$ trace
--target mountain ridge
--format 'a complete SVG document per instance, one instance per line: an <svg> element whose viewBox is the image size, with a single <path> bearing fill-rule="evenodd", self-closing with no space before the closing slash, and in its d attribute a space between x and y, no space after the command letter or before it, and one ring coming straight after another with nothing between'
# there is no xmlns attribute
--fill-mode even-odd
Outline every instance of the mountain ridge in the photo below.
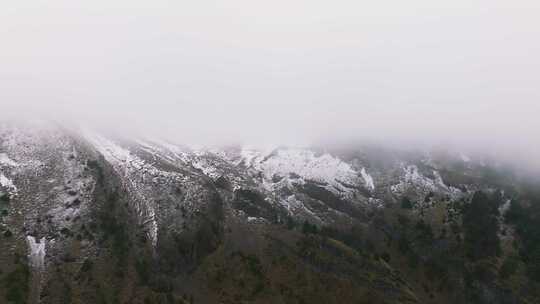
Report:
<svg viewBox="0 0 540 304"><path fill-rule="evenodd" d="M193 148L156 140L104 136L90 130L74 131L56 126L38 124L33 126L5 125L0 126L1 239L3 251L0 255L0 296L13 303L308 303L352 302L377 303L509 303L534 302L537 296L530 288L536 284L525 272L522 236L504 216L525 202L525 190L514 174L459 153L422 153L363 147L353 149L280 147L265 151L244 147L212 148ZM521 267L511 282L492 271L500 272L505 262L513 260ZM485 248L495 251L480 259L474 253ZM481 237L483 233L496 241L484 242ZM481 223L481 230L475 229L474 222Z"/></svg>

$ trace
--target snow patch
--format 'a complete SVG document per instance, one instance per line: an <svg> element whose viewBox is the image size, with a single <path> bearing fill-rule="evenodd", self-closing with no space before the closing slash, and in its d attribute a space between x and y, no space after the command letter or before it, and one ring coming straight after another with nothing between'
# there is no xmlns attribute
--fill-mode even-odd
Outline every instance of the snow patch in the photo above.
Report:
<svg viewBox="0 0 540 304"><path fill-rule="evenodd" d="M375 189L374 182L372 176L368 174L364 167L363 169L362 167L361 173L363 180L364 178L365 186L372 191Z"/></svg>
<svg viewBox="0 0 540 304"><path fill-rule="evenodd" d="M432 179L425 176L420 173L416 165L409 165L403 168L405 173L401 180L398 184L391 186L391 191L395 193L401 193L405 192L408 188L412 187L421 192L425 194L429 192L443 192L450 195L453 199L459 196L460 191L456 188L447 186L444 182L438 171L434 170L432 171L434 179Z"/></svg>
<svg viewBox="0 0 540 304"><path fill-rule="evenodd" d="M12 167L17 167L19 164L11 159L10 159L6 153L0 153L0 165L2 165Z"/></svg>
<svg viewBox="0 0 540 304"><path fill-rule="evenodd" d="M253 150L243 149L241 153L242 161L247 167L250 167L262 173L265 181L270 182L276 176L287 178L292 174L297 175L303 180L310 180L330 185L329 189L337 189L344 192L350 191L350 188L344 186L343 183L353 185L358 182L358 174L350 165L328 154L317 156L314 152L303 149L294 149L281 149L268 154Z"/></svg>
<svg viewBox="0 0 540 304"><path fill-rule="evenodd" d="M444 182L441 176L438 171L434 170L433 171L433 175L435 176L435 180L438 185L445 189L449 189L449 188Z"/></svg>
<svg viewBox="0 0 540 304"><path fill-rule="evenodd" d="M7 177L1 172L0 173L0 185L3 187L10 189L12 194L14 194L17 192L17 188L13 182L12 180Z"/></svg>
<svg viewBox="0 0 540 304"><path fill-rule="evenodd" d="M44 268L44 260L46 252L45 250L46 244L46 240L43 236L39 241L36 241L35 237L31 236L27 236L26 239L29 248L29 252L28 256L30 263L33 268Z"/></svg>
<svg viewBox="0 0 540 304"><path fill-rule="evenodd" d="M250 222L255 222L260 220L264 221L265 220L259 217L251 217L251 216L247 218L247 221Z"/></svg>
<svg viewBox="0 0 540 304"><path fill-rule="evenodd" d="M501 216L504 216L509 209L511 205L511 200L509 199L507 199L504 204L503 204L499 207L499 211Z"/></svg>

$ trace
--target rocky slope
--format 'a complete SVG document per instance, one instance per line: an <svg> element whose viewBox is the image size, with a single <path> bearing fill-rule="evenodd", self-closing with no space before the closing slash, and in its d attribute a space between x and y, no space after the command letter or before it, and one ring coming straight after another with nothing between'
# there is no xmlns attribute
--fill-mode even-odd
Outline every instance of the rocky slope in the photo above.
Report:
<svg viewBox="0 0 540 304"><path fill-rule="evenodd" d="M530 207L536 200L529 185L501 166L482 159L472 159L460 153L404 151L366 145L346 148L320 147L303 148L279 147L266 151L248 147L194 148L154 139L129 139L101 134L88 130L72 130L46 123L2 123L0 128L0 299L7 303L457 303L533 303L538 299L537 282L529 266L537 255L524 254L523 249L530 245L516 220L504 218L509 209Z"/></svg>

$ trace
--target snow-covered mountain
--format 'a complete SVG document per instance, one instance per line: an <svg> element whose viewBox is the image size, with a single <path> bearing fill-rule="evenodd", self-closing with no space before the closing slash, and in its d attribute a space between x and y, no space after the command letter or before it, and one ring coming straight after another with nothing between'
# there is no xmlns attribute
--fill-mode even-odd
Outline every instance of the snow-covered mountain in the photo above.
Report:
<svg viewBox="0 0 540 304"><path fill-rule="evenodd" d="M0 279L6 282L0 289L0 296L14 303L27 300L32 303L207 303L301 303L318 295L323 299L334 299L331 294L340 290L346 293L341 299L352 301L363 297L386 303L421 303L432 295L421 283L406 278L407 272L379 257L382 250L391 251L390 241L400 234L384 216L389 210L406 209L407 217L449 230L461 220L454 217L460 207L468 203L476 191L501 192L505 201L514 198L502 191L511 187L511 183L500 185L485 178L486 165L460 153L438 153L386 150L365 146L341 150L317 147L277 147L263 150L251 147L193 148L158 139L114 137L87 130L73 130L46 123L4 124L0 125L0 230L1 234ZM359 226L363 228L365 252L336 233L355 231ZM334 289L323 292L297 285L310 280L312 287L334 280ZM242 267L244 261L249 267L236 273L226 273L230 264ZM309 272L309 278L299 278L294 284L286 280L292 273L302 276ZM311 231L336 232L317 240ZM443 288L436 293L450 300L452 292ZM500 290L489 285L484 290L495 294ZM250 288L253 281L256 289L246 293L237 289ZM339 263L319 260L330 255ZM15 286L5 280L16 280ZM336 243L327 243L330 236Z"/></svg>

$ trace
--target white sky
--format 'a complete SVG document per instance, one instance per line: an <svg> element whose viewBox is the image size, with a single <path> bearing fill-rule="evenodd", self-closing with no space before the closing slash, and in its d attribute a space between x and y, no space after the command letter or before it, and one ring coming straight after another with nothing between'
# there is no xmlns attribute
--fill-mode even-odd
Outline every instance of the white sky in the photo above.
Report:
<svg viewBox="0 0 540 304"><path fill-rule="evenodd" d="M540 150L540 0L462 0L444 1L422 0L401 1L237 0L218 1L114 0L72 1L3 0L0 4L0 112L7 116L33 113L101 124L108 127L159 133L189 141L308 142L319 138L372 136L383 138L472 142L514 150L536 158Z"/></svg>

